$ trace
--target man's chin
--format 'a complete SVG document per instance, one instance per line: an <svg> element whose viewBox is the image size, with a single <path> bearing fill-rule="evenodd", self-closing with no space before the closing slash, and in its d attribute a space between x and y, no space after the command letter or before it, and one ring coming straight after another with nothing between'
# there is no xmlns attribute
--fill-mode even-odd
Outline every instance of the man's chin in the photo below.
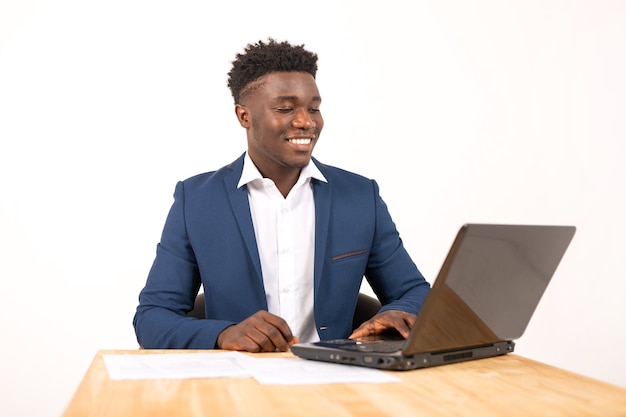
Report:
<svg viewBox="0 0 626 417"><path fill-rule="evenodd" d="M312 157L309 153L309 155L301 157L291 159L288 163L287 165L292 168L294 168L301 169L305 167L310 163Z"/></svg>

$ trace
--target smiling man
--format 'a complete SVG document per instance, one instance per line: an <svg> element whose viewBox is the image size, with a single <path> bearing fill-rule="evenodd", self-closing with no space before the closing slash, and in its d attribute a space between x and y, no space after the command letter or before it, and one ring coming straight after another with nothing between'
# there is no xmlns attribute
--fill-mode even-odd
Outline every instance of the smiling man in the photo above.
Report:
<svg viewBox="0 0 626 417"><path fill-rule="evenodd" d="M248 155L263 176L272 179L285 199L299 177L301 169L306 167L311 160L313 149L323 128L323 119L319 110L321 100L313 74L305 72L281 72L268 73L253 82L254 94L247 94L235 107L236 114L242 127L246 128L248 140Z"/></svg>
<svg viewBox="0 0 626 417"><path fill-rule="evenodd" d="M311 156L324 124L320 109L322 99L316 84L317 56L302 46L270 40L249 44L233 63L228 81L235 103L235 115L247 134L247 152L221 169L198 175L177 184L171 209L145 286L140 295L134 325L139 344L146 348L169 348L226 349L252 352L286 350L294 343L374 335L393 328L406 338L430 287L407 253L374 180L320 163ZM379 313L356 329L352 329L352 318L363 276L367 279L383 305ZM188 317L201 285L205 295L205 320Z"/></svg>

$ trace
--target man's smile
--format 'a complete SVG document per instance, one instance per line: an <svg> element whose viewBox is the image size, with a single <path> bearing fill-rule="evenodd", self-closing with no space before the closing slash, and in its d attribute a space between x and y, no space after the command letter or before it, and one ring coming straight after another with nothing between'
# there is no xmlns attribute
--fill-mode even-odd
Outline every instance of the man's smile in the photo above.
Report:
<svg viewBox="0 0 626 417"><path fill-rule="evenodd" d="M313 140L313 138L292 138L286 140L290 142L288 143L292 143L295 145L310 145Z"/></svg>

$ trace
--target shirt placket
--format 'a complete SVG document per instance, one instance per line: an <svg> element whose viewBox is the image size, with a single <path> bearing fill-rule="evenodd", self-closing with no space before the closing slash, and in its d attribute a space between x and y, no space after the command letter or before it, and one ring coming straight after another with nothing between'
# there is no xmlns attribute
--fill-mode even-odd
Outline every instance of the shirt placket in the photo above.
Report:
<svg viewBox="0 0 626 417"><path fill-rule="evenodd" d="M294 300L295 290L294 274L295 262L294 258L293 221L292 212L288 201L284 200L279 207L277 215L277 227L276 234L277 238L278 260L278 275L280 307L282 317L289 323L294 323L297 319L296 308Z"/></svg>

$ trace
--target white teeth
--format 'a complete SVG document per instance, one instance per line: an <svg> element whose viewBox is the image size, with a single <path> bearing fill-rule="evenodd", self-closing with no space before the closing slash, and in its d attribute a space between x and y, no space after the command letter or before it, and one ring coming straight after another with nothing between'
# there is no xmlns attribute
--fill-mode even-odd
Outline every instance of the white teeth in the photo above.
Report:
<svg viewBox="0 0 626 417"><path fill-rule="evenodd" d="M293 139L289 139L289 142L294 144L301 145L307 145L311 143L311 139L309 138L295 138Z"/></svg>

